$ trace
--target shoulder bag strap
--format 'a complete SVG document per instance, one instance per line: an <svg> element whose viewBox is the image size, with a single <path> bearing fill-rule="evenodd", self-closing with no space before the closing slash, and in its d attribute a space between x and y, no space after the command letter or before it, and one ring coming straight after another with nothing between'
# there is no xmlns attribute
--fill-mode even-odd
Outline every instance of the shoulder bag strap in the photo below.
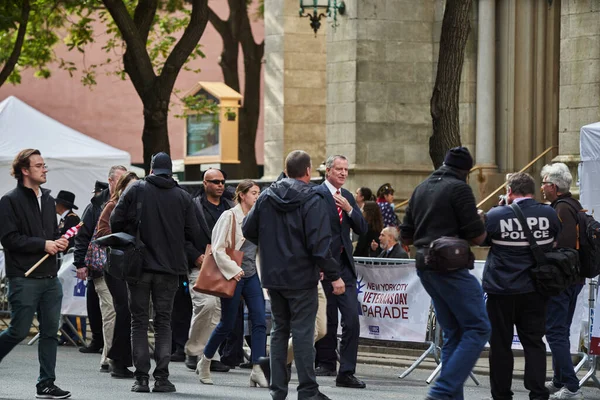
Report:
<svg viewBox="0 0 600 400"><path fill-rule="evenodd" d="M510 206L519 221L531 247L536 263L541 265L546 263L546 258L543 252L535 240L523 214L518 204L513 202Z"/></svg>
<svg viewBox="0 0 600 400"><path fill-rule="evenodd" d="M142 215L142 208L144 199L144 195L145 181L141 181L139 187L137 195L136 214L136 247L139 247L141 245L140 230L141 221Z"/></svg>
<svg viewBox="0 0 600 400"><path fill-rule="evenodd" d="M236 241L235 242L236 236L236 232L237 228L236 219L234 212L233 211L231 212L232 216L232 227L231 232L232 230L231 237L231 248L235 249Z"/></svg>

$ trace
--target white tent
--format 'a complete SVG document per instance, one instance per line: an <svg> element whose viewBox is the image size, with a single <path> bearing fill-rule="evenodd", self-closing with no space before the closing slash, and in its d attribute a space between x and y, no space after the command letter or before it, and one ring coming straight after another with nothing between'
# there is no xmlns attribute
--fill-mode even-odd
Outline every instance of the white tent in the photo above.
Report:
<svg viewBox="0 0 600 400"><path fill-rule="evenodd" d="M75 203L79 208L78 212L80 216L92 197L95 180L107 181L107 175L111 166L118 164L130 166L130 154L87 136L52 119L12 95L0 103L0 196L16 186L16 181L10 174L13 159L20 150L27 148L39 149L49 169L46 184L42 186L52 190L52 195L56 196L60 190L67 190L76 194Z"/></svg>
<svg viewBox="0 0 600 400"><path fill-rule="evenodd" d="M591 213L593 212L596 219L600 219L600 182L598 178L600 175L600 122L595 123L583 126L580 130L580 148L581 162L579 174L580 178L580 198L583 207Z"/></svg>

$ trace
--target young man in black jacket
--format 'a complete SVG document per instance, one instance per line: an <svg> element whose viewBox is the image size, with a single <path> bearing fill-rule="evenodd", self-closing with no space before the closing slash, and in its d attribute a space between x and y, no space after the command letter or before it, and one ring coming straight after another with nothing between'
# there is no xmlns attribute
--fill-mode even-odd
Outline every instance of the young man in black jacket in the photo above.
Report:
<svg viewBox="0 0 600 400"><path fill-rule="evenodd" d="M332 294L339 295L344 294L346 286L340 275L339 267L331 253L331 229L325 199L309 185L311 174L311 158L305 151L293 151L286 157L286 172L289 177L276 182L263 192L243 223L243 233L245 238L258 245L261 261L260 265L262 286L268 290L271 300L273 324L271 339L271 395L274 400L284 400L288 394L287 373L287 359L288 339L292 333L294 356L299 377L298 400L329 399L319 391L314 368L315 357L314 338L315 322L318 304L317 286L321 270L332 286Z"/></svg>
<svg viewBox="0 0 600 400"><path fill-rule="evenodd" d="M444 367L429 393L427 400L449 399L464 400L463 386L490 335L490 325L485 308L482 288L475 277L465 268L447 273L440 273L424 263L430 243L443 236L458 237L478 246L485 240L486 234L483 222L478 215L472 190L466 182L469 171L473 165L473 160L468 150L464 147L456 147L448 151L445 157L444 164L416 188L411 197L401 228L402 243L414 244L417 249L416 260L417 273L424 287L432 299L438 321L443 329L444 343L442 350L442 360Z"/></svg>
<svg viewBox="0 0 600 400"><path fill-rule="evenodd" d="M148 340L149 306L151 297L153 302L155 345L154 357L156 364L153 374L155 380L153 392L175 392L175 386L168 380L171 351L171 316L175 294L179 285L179 276L187 274L186 241L195 244L200 233L191 197L172 177L172 161L166 153L160 152L152 158L150 175L143 181L137 181L130 185L120 198L110 218L112 233L125 232L135 236L139 226L139 239L144 243L142 272L137 282L127 282L131 315L131 339L133 351L133 363L135 367L135 382L131 390L135 392L149 392L150 357ZM138 221L138 203L142 204Z"/></svg>
<svg viewBox="0 0 600 400"><path fill-rule="evenodd" d="M28 335L35 313L40 323L39 357L40 371L37 386L37 398L62 399L70 397L70 393L55 386L55 370L58 341L57 337L63 296L61 283L57 277L58 269L56 258L57 253L66 249L69 241L60 237L55 212L55 203L49 191L40 187L45 182L48 169L38 149L25 149L18 154L12 163L12 175L18 180L17 187L6 194L0 200L0 241L3 245L6 258L6 273L9 284L9 301L11 308L11 319L9 328L0 334L0 361L19 343ZM47 254L51 255L26 278L26 271Z"/></svg>

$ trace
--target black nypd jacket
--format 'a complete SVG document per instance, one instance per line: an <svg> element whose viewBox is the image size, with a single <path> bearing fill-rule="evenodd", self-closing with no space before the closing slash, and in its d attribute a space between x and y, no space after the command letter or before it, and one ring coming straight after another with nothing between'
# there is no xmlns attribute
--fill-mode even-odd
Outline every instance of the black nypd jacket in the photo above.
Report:
<svg viewBox="0 0 600 400"><path fill-rule="evenodd" d="M485 292L492 294L522 294L534 292L535 287L530 275L530 269L536 264L528 241L516 216L509 206L499 206L494 208L487 214L486 229L488 233L487 242L491 247L489 251L485 266L482 285ZM538 203L535 199L526 199L518 202L534 237L544 252L551 251L561 229L561 224L554 209L550 206Z"/></svg>
<svg viewBox="0 0 600 400"><path fill-rule="evenodd" d="M50 195L50 190L41 188L42 194L41 201L42 205L41 211L34 191L24 186L20 181L16 188L5 194L0 200L0 241L4 249L6 261L6 276L11 277L24 277L25 272L46 255L45 250L45 241L50 240L55 240L59 238L59 234L55 208L55 201ZM56 256L49 256L29 277L56 276L58 271Z"/></svg>
<svg viewBox="0 0 600 400"><path fill-rule="evenodd" d="M323 271L326 278L333 281L340 277L339 266L332 256L331 249L332 238L330 221L327 209L328 205L321 195L306 183L295 179L285 178L274 183L261 194L256 203L243 222L243 233L245 238L258 245L259 249L262 286L267 289L284 290L299 290L315 288L319 281L319 271Z"/></svg>
<svg viewBox="0 0 600 400"><path fill-rule="evenodd" d="M138 199L142 199L142 208L140 221L140 239L145 244L144 257L144 271L174 275L187 275L186 242L190 242L198 248L197 242L200 232L191 197L188 192L181 188L173 178L160 175L150 175L144 181L137 181L131 184L121 196L110 218L111 229L113 233L124 232L136 235L137 209Z"/></svg>

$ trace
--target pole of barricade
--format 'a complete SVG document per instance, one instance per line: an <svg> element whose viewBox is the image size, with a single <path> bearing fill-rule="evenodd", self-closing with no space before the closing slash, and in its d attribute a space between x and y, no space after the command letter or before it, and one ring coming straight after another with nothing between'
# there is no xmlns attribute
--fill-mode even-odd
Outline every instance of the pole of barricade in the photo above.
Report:
<svg viewBox="0 0 600 400"><path fill-rule="evenodd" d="M434 357L435 361L439 364L441 360L439 356L440 350L438 345L438 341L439 337L433 304L431 304L430 307L428 319L428 328L429 332L428 339L429 346L415 361L412 365L401 374L398 377L402 379L406 377L420 365L430 354Z"/></svg>
<svg viewBox="0 0 600 400"><path fill-rule="evenodd" d="M598 323L597 317L594 313L596 299L597 293L598 281L591 279L589 285L589 335L588 333L589 338L588 351L591 344L592 331L592 327L593 323ZM579 385L582 386L591 378L599 388L600 386L600 382L596 376L596 368L597 355L588 355L588 359L590 368L586 375L580 380Z"/></svg>

